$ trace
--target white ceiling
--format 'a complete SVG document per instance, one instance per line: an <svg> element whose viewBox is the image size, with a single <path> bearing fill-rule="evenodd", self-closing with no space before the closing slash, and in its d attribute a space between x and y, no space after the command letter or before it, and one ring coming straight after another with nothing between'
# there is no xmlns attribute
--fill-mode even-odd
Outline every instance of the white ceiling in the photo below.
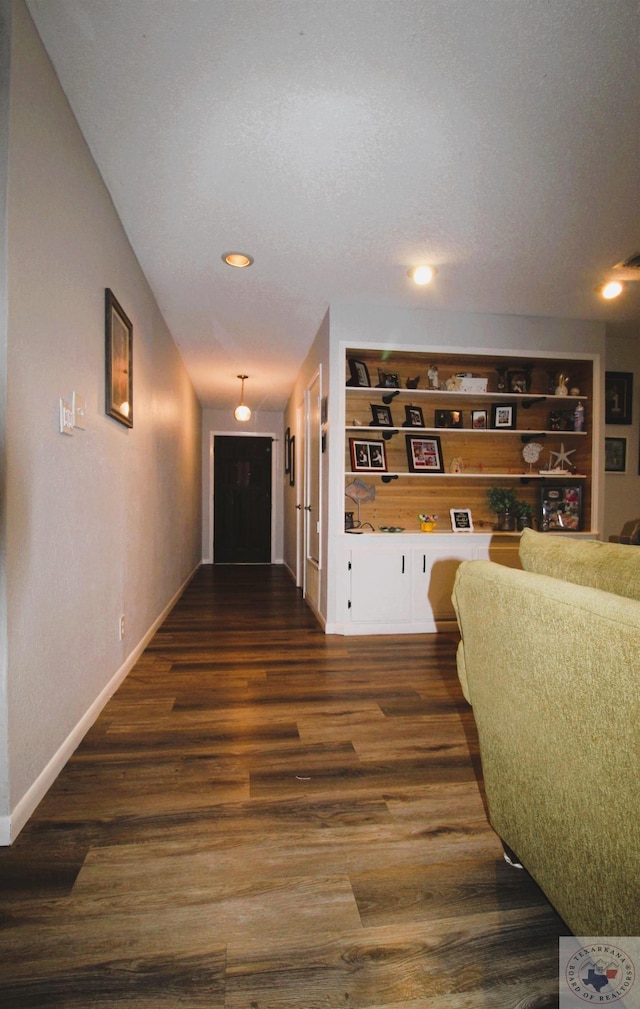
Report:
<svg viewBox="0 0 640 1009"><path fill-rule="evenodd" d="M29 0L27 4L204 406L229 406L238 400L238 372L248 373L247 400L254 409L281 409L329 303L343 301L451 310L615 320L640 319L640 283L633 284L616 303L602 303L593 290L615 264L640 250L640 3L636 0L126 0ZM436 265L439 274L428 289L412 289L405 272L420 261ZM221 253L237 248L256 257L250 270L232 270L221 262Z"/></svg>

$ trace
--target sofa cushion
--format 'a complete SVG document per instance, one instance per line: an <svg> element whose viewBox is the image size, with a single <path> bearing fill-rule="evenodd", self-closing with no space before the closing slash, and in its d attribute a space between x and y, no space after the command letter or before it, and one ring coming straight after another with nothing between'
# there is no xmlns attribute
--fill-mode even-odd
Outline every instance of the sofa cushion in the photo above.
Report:
<svg viewBox="0 0 640 1009"><path fill-rule="evenodd" d="M567 536L536 532L530 529L525 529L520 540L519 555L524 570L599 589L640 601L640 549L635 546L580 539Z"/></svg>

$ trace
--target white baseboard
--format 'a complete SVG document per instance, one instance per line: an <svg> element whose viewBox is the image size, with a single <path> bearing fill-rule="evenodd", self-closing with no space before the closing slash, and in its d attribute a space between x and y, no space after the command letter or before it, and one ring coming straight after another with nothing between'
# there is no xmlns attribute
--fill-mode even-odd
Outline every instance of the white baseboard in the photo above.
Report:
<svg viewBox="0 0 640 1009"><path fill-rule="evenodd" d="M131 670L168 614L183 593L199 565L194 569L111 679L103 689L34 782L12 810L10 816L0 817L0 847L12 844L35 810L107 703Z"/></svg>

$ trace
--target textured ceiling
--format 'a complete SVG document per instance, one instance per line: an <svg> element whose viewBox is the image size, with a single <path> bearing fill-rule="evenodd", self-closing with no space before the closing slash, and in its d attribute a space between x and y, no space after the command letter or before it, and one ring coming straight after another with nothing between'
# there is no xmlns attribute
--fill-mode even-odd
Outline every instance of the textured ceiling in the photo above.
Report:
<svg viewBox="0 0 640 1009"><path fill-rule="evenodd" d="M615 303L603 303L593 291L614 265L640 249L640 4L632 0L234 0L28 0L29 9L204 405L225 406L237 401L239 371L248 372L247 400L254 409L280 409L329 303L339 301L465 311L619 320L640 318L640 282ZM427 289L412 289L405 271L421 261L438 267L436 281ZM220 259L230 249L248 251L256 260L249 270L231 270Z"/></svg>

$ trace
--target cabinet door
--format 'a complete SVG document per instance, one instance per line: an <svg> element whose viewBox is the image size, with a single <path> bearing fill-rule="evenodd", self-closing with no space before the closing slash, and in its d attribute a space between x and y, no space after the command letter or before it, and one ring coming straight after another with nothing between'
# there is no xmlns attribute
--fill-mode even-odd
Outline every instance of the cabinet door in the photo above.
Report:
<svg viewBox="0 0 640 1009"><path fill-rule="evenodd" d="M470 539L460 543L460 549L456 550L449 547L427 546L422 550L416 550L412 556L414 620L432 619L437 620L449 620L456 619L451 599L456 572L461 561L475 558L475 550Z"/></svg>
<svg viewBox="0 0 640 1009"><path fill-rule="evenodd" d="M412 618L412 603L411 555L408 551L396 548L383 548L364 551L352 551L351 556L351 566L350 617L352 622L360 622L385 624L410 622Z"/></svg>

